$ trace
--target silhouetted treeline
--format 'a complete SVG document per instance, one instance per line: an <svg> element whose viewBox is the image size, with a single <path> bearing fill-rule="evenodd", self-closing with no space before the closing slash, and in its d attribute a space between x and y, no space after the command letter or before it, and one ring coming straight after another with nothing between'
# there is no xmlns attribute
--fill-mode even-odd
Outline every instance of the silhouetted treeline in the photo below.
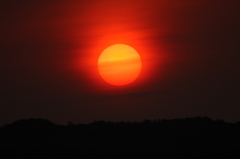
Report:
<svg viewBox="0 0 240 159"><path fill-rule="evenodd" d="M36 159L40 158L49 159L69 158L70 159L79 158L86 159L90 158L133 159L138 158L150 159L154 158L158 159L163 158L240 158L240 122L234 123L229 123L219 120L214 121L207 117L197 117L193 118L168 120L145 120L141 122L112 122L98 121L88 124L75 124L70 123L65 126L61 125L57 125L47 120L41 119L33 119L19 120L13 123L0 128L0 158L27 158Z"/></svg>

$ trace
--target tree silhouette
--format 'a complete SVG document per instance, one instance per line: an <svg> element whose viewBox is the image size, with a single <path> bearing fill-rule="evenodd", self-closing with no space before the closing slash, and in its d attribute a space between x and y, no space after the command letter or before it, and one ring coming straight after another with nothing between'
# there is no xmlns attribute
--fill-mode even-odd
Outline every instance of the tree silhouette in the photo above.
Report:
<svg viewBox="0 0 240 159"><path fill-rule="evenodd" d="M166 120L144 120L141 122L115 122L98 121L88 124L77 124L75 125L70 122L66 126L62 125L57 125L45 119L29 119L19 120L11 124L6 125L0 128L0 152L1 156L8 156L5 158L100 158L122 158L193 158L235 158L240 157L240 122L234 123L227 123L221 120L214 121L207 117L197 117L193 118Z"/></svg>

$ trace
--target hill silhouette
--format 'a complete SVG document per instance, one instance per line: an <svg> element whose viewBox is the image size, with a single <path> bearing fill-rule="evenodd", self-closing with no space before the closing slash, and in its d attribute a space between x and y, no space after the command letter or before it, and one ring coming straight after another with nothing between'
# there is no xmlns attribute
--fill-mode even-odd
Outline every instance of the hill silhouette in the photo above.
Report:
<svg viewBox="0 0 240 159"><path fill-rule="evenodd" d="M60 158L81 158L85 159L102 158L126 159L141 158L149 159L156 158L240 158L240 122L234 123L229 123L219 120L214 121L207 117L196 117L192 118L165 120L145 120L141 122L112 122L98 121L88 124L79 124L57 125L45 119L29 119L19 120L11 124L6 125L0 128L0 150L1 158L32 158L36 159L41 158L47 159Z"/></svg>

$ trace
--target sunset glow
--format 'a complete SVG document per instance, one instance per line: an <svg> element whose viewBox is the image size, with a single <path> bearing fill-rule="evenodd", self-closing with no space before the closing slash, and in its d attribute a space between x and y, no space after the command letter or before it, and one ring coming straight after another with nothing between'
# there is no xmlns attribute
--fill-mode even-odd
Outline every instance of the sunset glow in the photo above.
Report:
<svg viewBox="0 0 240 159"><path fill-rule="evenodd" d="M100 56L98 60L98 69L101 76L105 81L113 85L125 85L130 83L134 81L139 75L141 70L142 64L141 59L139 55L135 49L127 45L123 44L116 44L110 46L103 51Z"/></svg>
<svg viewBox="0 0 240 159"><path fill-rule="evenodd" d="M214 119L223 119L230 122L240 122L239 80L240 56L239 38L240 18L239 1L234 0L230 3L226 0L94 0L42 1L26 0L22 1L16 0L3 0L0 6L0 20L2 25L0 31L1 52L0 65L1 71L0 75L1 87L0 126L20 119L33 118L46 118L56 123L65 125L70 121L75 124L80 123L89 123L100 120L117 122L122 121L137 122L147 120L169 119L200 116L208 116ZM140 158L135 156L131 158Z"/></svg>

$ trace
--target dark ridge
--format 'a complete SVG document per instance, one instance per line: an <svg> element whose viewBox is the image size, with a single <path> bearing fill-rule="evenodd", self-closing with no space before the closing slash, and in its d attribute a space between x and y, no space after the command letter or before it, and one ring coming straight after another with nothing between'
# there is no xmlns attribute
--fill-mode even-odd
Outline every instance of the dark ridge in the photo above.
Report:
<svg viewBox="0 0 240 159"><path fill-rule="evenodd" d="M21 119L16 121L11 124L6 125L6 126L17 127L38 127L51 126L55 125L54 123L46 119L38 118L39 119L31 118L29 119Z"/></svg>
<svg viewBox="0 0 240 159"><path fill-rule="evenodd" d="M88 124L74 124L70 122L66 126L62 125L57 125L45 119L29 119L19 120L11 124L6 125L0 128L0 153L3 158L59 158L112 158L116 159L141 158L147 159L158 158L240 158L240 122L234 123L228 123L221 120L213 120L207 117L195 117L191 118L166 120L145 120L141 122L114 122L98 121Z"/></svg>

